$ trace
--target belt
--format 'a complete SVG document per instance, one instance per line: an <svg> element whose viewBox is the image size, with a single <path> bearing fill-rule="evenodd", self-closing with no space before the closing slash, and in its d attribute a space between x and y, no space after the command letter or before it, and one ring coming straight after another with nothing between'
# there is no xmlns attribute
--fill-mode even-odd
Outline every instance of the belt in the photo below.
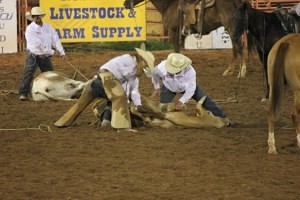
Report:
<svg viewBox="0 0 300 200"><path fill-rule="evenodd" d="M99 73L109 72L109 70L105 69L101 69L100 68Z"/></svg>
<svg viewBox="0 0 300 200"><path fill-rule="evenodd" d="M51 55L46 55L48 54L44 55L40 55L34 54L33 53L28 51L28 54L38 58L45 59L51 57L53 56Z"/></svg>

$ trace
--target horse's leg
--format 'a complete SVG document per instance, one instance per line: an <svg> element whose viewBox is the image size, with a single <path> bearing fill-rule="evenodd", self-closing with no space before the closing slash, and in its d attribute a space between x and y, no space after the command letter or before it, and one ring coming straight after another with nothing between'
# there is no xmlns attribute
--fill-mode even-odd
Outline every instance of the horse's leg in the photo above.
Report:
<svg viewBox="0 0 300 200"><path fill-rule="evenodd" d="M277 154L277 151L275 145L274 127L274 119L273 115L269 109L268 114L268 132L269 130L268 135L268 153L271 154Z"/></svg>
<svg viewBox="0 0 300 200"><path fill-rule="evenodd" d="M261 102L267 102L269 98L269 93L270 87L268 83L268 79L267 68L267 58L265 58L265 61L263 63L264 73L266 81L265 80L266 86L266 94L264 98L262 98Z"/></svg>
<svg viewBox="0 0 300 200"><path fill-rule="evenodd" d="M180 49L181 45L180 47L181 43L180 45L181 41L179 39L178 31L176 31L170 30L170 35L172 42L172 43L174 46L174 50L176 53L180 53Z"/></svg>
<svg viewBox="0 0 300 200"><path fill-rule="evenodd" d="M245 60L243 56L244 55L233 55L232 59L229 66L227 68L223 73L223 76L232 75L233 75L235 67L235 64L236 60L240 60L240 70L238 76L238 78L244 78L246 75L247 68L246 65Z"/></svg>
<svg viewBox="0 0 300 200"><path fill-rule="evenodd" d="M297 135L296 137L297 139L297 145L300 150L300 117L299 119L300 115L300 91L298 92L299 91L295 92L294 91L295 97L295 101L292 113L291 114L292 121Z"/></svg>
<svg viewBox="0 0 300 200"><path fill-rule="evenodd" d="M229 75L233 75L234 69L234 60L235 60L232 56L232 59L229 65L223 73L222 75L225 76Z"/></svg>
<svg viewBox="0 0 300 200"><path fill-rule="evenodd" d="M241 61L240 66L240 70L238 76L238 78L245 78L247 69L244 57L243 55L239 55Z"/></svg>
<svg viewBox="0 0 300 200"><path fill-rule="evenodd" d="M238 78L244 78L246 75L247 68L246 65L243 53L243 47L247 45L247 33L245 32L244 31L241 43L238 43L237 46L237 52L240 62L240 70L238 76Z"/></svg>
<svg viewBox="0 0 300 200"><path fill-rule="evenodd" d="M239 62L240 70L238 76L238 78L244 78L246 75L246 64L243 55L243 51L242 44L239 42L234 42L232 43L233 47L232 50L233 54L232 55L232 59L229 65L225 71L223 72L223 76L232 75L233 75L235 67L235 63L238 61L241 61Z"/></svg>

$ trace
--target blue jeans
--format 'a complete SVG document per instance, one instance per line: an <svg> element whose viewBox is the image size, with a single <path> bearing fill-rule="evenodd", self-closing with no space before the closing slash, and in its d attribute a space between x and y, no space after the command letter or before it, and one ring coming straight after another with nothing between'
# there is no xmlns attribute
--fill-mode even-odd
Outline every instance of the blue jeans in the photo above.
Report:
<svg viewBox="0 0 300 200"><path fill-rule="evenodd" d="M92 84L91 84L93 96L95 98L104 98L108 100L107 96L103 87L102 81L101 80L99 76L100 75L97 75L97 79L93 80ZM106 120L111 121L111 116L112 114L110 109L106 108L100 117ZM111 106L111 101L108 101L107 104L108 107Z"/></svg>
<svg viewBox="0 0 300 200"><path fill-rule="evenodd" d="M192 98L193 99L197 102L204 96L207 96L206 99L203 104L203 107L207 110L211 112L216 116L223 118L227 118L227 116L221 109L212 99L212 98L207 95L200 87L201 86L196 86L196 89ZM171 103L176 95L178 94L174 92L173 92L168 89L163 85L162 84L160 98L160 103Z"/></svg>
<svg viewBox="0 0 300 200"><path fill-rule="evenodd" d="M52 71L54 70L54 68L51 61L51 56L47 57L38 56L30 53L28 53L25 64L24 70L24 74L19 87L19 94L22 95L27 96L31 89L31 84L35 73L38 67L40 68L41 72Z"/></svg>

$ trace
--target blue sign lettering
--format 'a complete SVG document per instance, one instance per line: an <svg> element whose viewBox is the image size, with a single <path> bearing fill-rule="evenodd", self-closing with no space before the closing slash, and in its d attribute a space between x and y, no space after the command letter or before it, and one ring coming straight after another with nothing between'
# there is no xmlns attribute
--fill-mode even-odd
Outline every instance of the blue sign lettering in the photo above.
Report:
<svg viewBox="0 0 300 200"><path fill-rule="evenodd" d="M124 11L124 7L112 7L104 8L106 7L92 8L58 8L58 10L57 11L55 7L50 7L50 19L57 19L55 20L62 19L87 19L91 18L94 19L97 17L101 19L108 18L125 18L125 16L123 12Z"/></svg>
<svg viewBox="0 0 300 200"><path fill-rule="evenodd" d="M57 34L60 39L70 39L85 38L85 29L83 28L71 28L73 29L66 28L61 29L63 30L57 29L56 30Z"/></svg>

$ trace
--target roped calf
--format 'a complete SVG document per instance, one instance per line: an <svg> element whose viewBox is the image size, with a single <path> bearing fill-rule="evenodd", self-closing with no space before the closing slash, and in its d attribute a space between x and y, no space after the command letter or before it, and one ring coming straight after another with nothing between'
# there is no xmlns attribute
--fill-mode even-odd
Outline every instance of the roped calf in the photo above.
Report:
<svg viewBox="0 0 300 200"><path fill-rule="evenodd" d="M86 85L86 82L78 81L69 78L64 74L60 72L54 71L47 71L49 72L44 72L40 74L34 79L32 87L32 97L34 101L47 100L65 100L70 101L79 98Z"/></svg>
<svg viewBox="0 0 300 200"><path fill-rule="evenodd" d="M184 111L166 112L161 112L159 108L153 104L153 102L143 95L141 98L143 107L147 110L147 113L140 113L133 107L131 107L131 114L140 118L143 122L142 124L149 127L154 127L169 128L174 127L195 128L199 128L210 127L221 128L227 126L228 120L214 115L210 112L205 109L202 105L206 97L201 98L196 106L195 110L196 112L194 116ZM103 111L105 102L102 101L101 104L99 101L99 104L96 102L93 107L93 112L97 118L101 116L99 112ZM132 120L133 124L140 124L142 123L134 123L134 120ZM101 109L98 108L101 107Z"/></svg>

